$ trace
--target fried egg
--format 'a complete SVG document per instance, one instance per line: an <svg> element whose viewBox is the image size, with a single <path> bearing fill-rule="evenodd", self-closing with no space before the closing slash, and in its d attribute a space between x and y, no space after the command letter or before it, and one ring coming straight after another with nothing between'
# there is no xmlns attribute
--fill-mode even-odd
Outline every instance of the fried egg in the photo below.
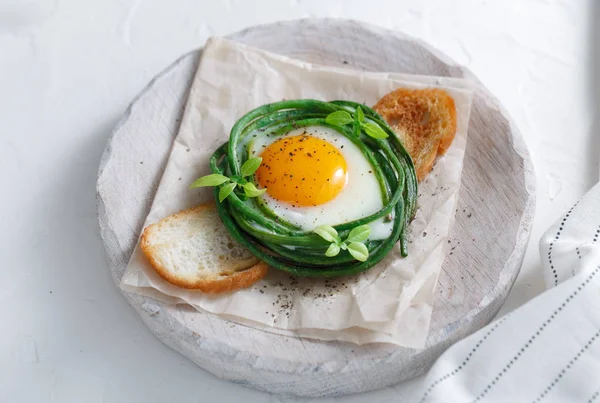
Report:
<svg viewBox="0 0 600 403"><path fill-rule="evenodd" d="M306 231L311 231L319 225L337 225L363 218L379 211L383 206L381 189L372 167L359 148L344 136L329 127L313 126L293 130L284 135L266 135L253 139L248 148L250 157L261 156L262 162L255 174L255 178L260 188L266 188L267 192L262 197L266 204L276 215ZM392 231L393 223L381 219L371 222L371 240L388 238Z"/></svg>

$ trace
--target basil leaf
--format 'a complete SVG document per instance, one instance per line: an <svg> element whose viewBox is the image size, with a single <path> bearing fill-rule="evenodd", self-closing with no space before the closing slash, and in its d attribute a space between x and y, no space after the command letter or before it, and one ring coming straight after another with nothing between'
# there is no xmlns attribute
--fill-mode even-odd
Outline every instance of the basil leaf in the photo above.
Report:
<svg viewBox="0 0 600 403"><path fill-rule="evenodd" d="M362 242L366 240L370 234L371 229L369 225L362 225L356 227L352 229L348 236L346 240L347 243L356 242Z"/></svg>
<svg viewBox="0 0 600 403"><path fill-rule="evenodd" d="M223 202L233 191L237 185L236 183L231 182L222 186L219 191L219 202Z"/></svg>
<svg viewBox="0 0 600 403"><path fill-rule="evenodd" d="M378 125L370 122L368 123L363 124L363 128L368 136L369 136L376 139L383 139L388 137L388 134Z"/></svg>
<svg viewBox="0 0 600 403"><path fill-rule="evenodd" d="M359 123L364 121L364 114L361 108L359 107L357 107L356 111Z"/></svg>
<svg viewBox="0 0 600 403"><path fill-rule="evenodd" d="M244 178L245 177L252 175L258 168L262 162L262 158L258 157L254 157L249 159L241 166L241 174Z"/></svg>
<svg viewBox="0 0 600 403"><path fill-rule="evenodd" d="M339 246L335 243L331 243L328 249L326 251L324 256L331 257L338 255L340 251L340 246Z"/></svg>
<svg viewBox="0 0 600 403"><path fill-rule="evenodd" d="M217 186L222 184L230 180L229 178L223 175L217 174L211 174L202 177L193 182L190 186L190 188L194 188L212 186Z"/></svg>
<svg viewBox="0 0 600 403"><path fill-rule="evenodd" d="M242 177L238 175L232 175L230 178L231 181L234 182L239 185L243 185L247 183L248 181Z"/></svg>
<svg viewBox="0 0 600 403"><path fill-rule="evenodd" d="M359 114L355 111L354 115L353 128L352 130L353 134L356 138L360 137L362 124L359 120ZM364 114L363 117L364 119Z"/></svg>
<svg viewBox="0 0 600 403"><path fill-rule="evenodd" d="M267 189L257 189L253 182L247 182L246 184L242 185L245 195L251 198L260 196L265 193Z"/></svg>
<svg viewBox="0 0 600 403"><path fill-rule="evenodd" d="M351 116L348 112L344 111L337 111L329 114L325 119L326 123L334 125L343 126L353 122L353 120Z"/></svg>
<svg viewBox="0 0 600 403"><path fill-rule="evenodd" d="M326 225L321 225L317 227L312 231L321 237L325 240L329 242L335 243L339 242L337 236L337 232L333 227Z"/></svg>
<svg viewBox="0 0 600 403"><path fill-rule="evenodd" d="M369 255L369 252L367 248L363 243L357 242L353 242L349 244L348 245L348 250L353 257L357 260L362 262L366 261Z"/></svg>

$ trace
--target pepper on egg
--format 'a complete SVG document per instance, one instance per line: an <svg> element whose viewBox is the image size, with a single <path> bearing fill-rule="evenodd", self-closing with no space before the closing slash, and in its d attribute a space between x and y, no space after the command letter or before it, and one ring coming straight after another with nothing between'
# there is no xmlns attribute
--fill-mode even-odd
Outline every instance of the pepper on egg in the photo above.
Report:
<svg viewBox="0 0 600 403"><path fill-rule="evenodd" d="M300 206L314 206L323 204L335 198L345 186L348 180L346 161L338 149L326 141L306 134L281 138L265 148L261 155L262 163L256 172L256 179L262 188L266 188L269 195L274 199Z"/></svg>
<svg viewBox="0 0 600 403"><path fill-rule="evenodd" d="M311 231L320 225L337 225L369 216L383 208L382 189L373 172L373 167L360 149L352 141L335 130L324 126L307 126L274 136L264 136L252 139L250 146L251 155L261 157L262 161L254 175L258 187L267 190L260 198L274 214L306 231ZM381 218L371 223L372 231L370 239L385 239L391 235L393 224Z"/></svg>

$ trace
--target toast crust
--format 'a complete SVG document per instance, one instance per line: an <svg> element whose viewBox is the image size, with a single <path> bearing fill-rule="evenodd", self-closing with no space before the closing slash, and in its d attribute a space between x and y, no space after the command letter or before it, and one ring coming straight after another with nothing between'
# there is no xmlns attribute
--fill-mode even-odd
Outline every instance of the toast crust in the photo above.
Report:
<svg viewBox="0 0 600 403"><path fill-rule="evenodd" d="M418 181L422 181L432 169L437 156L445 153L450 146L456 134L457 121L455 101L446 91L437 88L421 89L411 89L401 88L387 94L377 102L373 109L381 115L399 137L407 151L412 157Z"/></svg>
<svg viewBox="0 0 600 403"><path fill-rule="evenodd" d="M152 224L145 228L142 234L140 245L141 249L151 265L161 277L170 283L179 287L192 290L199 290L206 293L222 293L248 287L260 280L267 274L268 268L267 264L253 257L242 261L231 267L226 271L220 273L206 278L201 278L191 279L183 276L179 276L175 274L161 263L157 256L156 249L161 245L154 245L149 242L153 232L160 226L172 221L175 221L191 214L200 214L204 211L215 207L213 202L200 205L181 211L165 218L156 223Z"/></svg>

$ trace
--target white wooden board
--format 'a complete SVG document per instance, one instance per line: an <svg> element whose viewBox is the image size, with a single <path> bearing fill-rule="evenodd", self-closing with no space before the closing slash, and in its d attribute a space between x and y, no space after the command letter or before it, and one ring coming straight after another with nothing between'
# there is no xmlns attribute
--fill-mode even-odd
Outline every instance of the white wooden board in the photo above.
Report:
<svg viewBox="0 0 600 403"><path fill-rule="evenodd" d="M504 301L519 271L529 236L534 212L535 179L528 153L519 132L498 102L483 86L478 86L474 99L457 214L438 286L430 332L425 349L417 350L379 344L357 346L352 344L283 337L228 322L185 306L171 306L140 296L124 293L152 332L164 342L216 376L270 392L309 396L334 396L376 389L397 383L423 373L448 346L485 325L492 319ZM98 179L103 188L117 181L136 164L136 178L128 193L117 196L98 191L97 198L101 234L110 260L110 267L115 283L119 283L136 242L163 170L182 115L188 91L202 51L197 51L182 57L154 79L132 104L115 130L102 158ZM471 72L427 45L397 32L384 30L354 21L309 19L258 26L229 36L229 38L277 53L317 63L375 71L385 71L467 78L478 82ZM135 210L121 208L124 199L137 200ZM107 219L107 211L121 211L120 219Z"/></svg>

